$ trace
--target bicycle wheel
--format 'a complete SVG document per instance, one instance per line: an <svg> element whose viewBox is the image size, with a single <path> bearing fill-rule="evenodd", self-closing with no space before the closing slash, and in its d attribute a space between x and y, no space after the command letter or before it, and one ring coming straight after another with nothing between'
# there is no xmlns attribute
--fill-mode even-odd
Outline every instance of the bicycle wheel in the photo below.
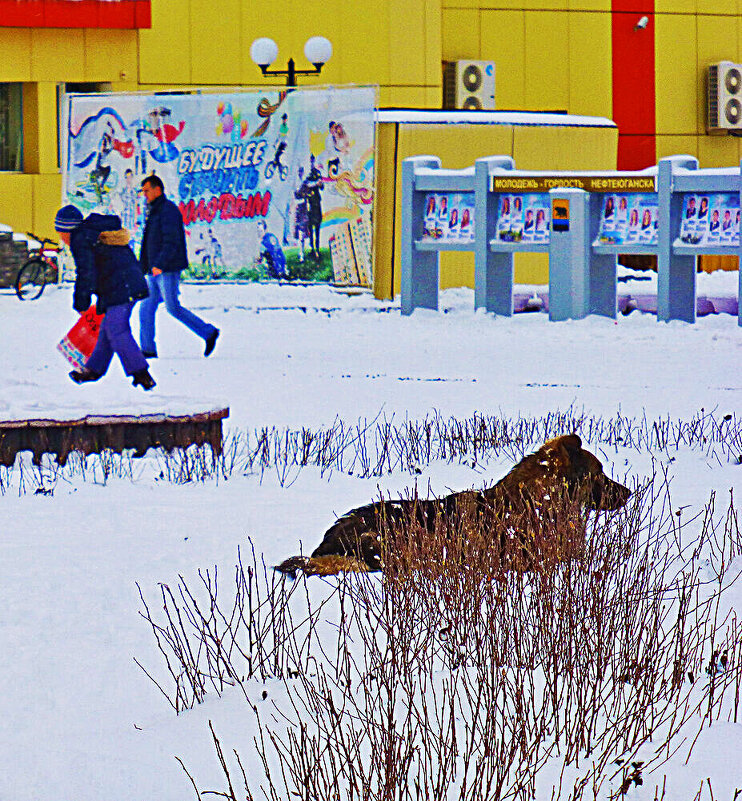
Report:
<svg viewBox="0 0 742 801"><path fill-rule="evenodd" d="M25 263L21 268L17 276L15 284L15 290L17 295L20 300L33 300L40 297L44 289L46 281L46 264L41 258L32 258Z"/></svg>

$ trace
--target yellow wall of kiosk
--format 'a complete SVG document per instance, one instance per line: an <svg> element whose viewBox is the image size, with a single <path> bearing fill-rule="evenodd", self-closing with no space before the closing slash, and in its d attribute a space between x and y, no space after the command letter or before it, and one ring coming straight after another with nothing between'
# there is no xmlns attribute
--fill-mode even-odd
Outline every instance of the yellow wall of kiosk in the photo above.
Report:
<svg viewBox="0 0 742 801"><path fill-rule="evenodd" d="M472 166L475 159L493 154L513 156L517 167L538 170L615 170L617 138L617 128L578 128L574 127L542 128L526 126L453 125L439 124L418 125L385 123L379 126L376 209L385 211L376 213L374 280L376 296L389 297L400 292L400 236L392 234L401 230L401 167L403 159L420 154L440 156L443 167L455 169ZM473 286L474 274L473 254L451 251L440 253L440 284L442 288L458 286ZM548 254L523 253L515 255L515 280L519 283L545 283L548 277Z"/></svg>

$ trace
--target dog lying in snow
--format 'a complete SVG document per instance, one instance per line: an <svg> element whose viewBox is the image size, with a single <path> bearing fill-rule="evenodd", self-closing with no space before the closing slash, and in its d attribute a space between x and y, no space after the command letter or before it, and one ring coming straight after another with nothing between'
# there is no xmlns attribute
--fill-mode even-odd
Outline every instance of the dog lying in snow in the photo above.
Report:
<svg viewBox="0 0 742 801"><path fill-rule="evenodd" d="M523 459L503 478L489 489L458 492L439 499L425 500L414 498L375 502L352 510L341 517L328 529L322 542L309 557L291 557L275 567L279 572L295 577L299 571L307 575L333 575L343 571L377 571L383 568L382 532L407 529L432 534L444 520L450 531L462 531L474 521L486 531L488 540L498 549L505 567L532 569L547 550L554 561L564 561L578 554L584 543L584 517L564 515L564 509L612 511L624 507L631 493L629 489L607 477L598 458L583 448L579 436L572 434L554 438Z"/></svg>

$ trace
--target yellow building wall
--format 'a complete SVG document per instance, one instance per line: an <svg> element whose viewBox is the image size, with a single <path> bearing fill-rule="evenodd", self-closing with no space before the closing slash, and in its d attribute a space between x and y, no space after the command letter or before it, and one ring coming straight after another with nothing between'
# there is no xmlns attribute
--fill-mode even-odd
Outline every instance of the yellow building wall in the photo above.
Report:
<svg viewBox="0 0 742 801"><path fill-rule="evenodd" d="M495 100L497 108L508 109L525 108L525 12L518 10L504 9L506 10L484 10L479 14L481 21L481 46L476 52L478 58L495 61L496 74ZM444 57L448 60L464 57L472 57L459 54L453 55L457 52L453 47L453 35L449 34L450 38L444 38ZM444 34L449 32L444 28Z"/></svg>
<svg viewBox="0 0 742 801"><path fill-rule="evenodd" d="M657 0L655 19L655 81L656 149L658 159L675 153L686 153L697 157L701 168L737 165L742 154L739 139L726 134L706 134L706 83L708 65L724 60L742 61L742 22L736 0Z"/></svg>
<svg viewBox="0 0 742 801"><path fill-rule="evenodd" d="M563 110L575 114L610 117L612 109L610 0L500 0L490 3L479 0L442 0L442 60L447 61L469 58L495 61L496 68L496 107L505 110Z"/></svg>
<svg viewBox="0 0 742 801"><path fill-rule="evenodd" d="M567 111L569 107L569 56L568 33L568 14L557 11L525 11L525 91L524 96L525 108L539 110L560 110Z"/></svg>
<svg viewBox="0 0 742 801"><path fill-rule="evenodd" d="M301 76L302 85L379 83L384 94L404 98L395 89L410 90L411 103L429 104L431 96L440 98L441 68L440 64L441 28L440 0L376 0L363 6L338 0L274 0L267 15L264 5L231 0L215 3L210 0L152 0L152 29L139 32L138 66L140 84L256 86L273 84L283 79L265 79L248 55L253 39L266 36L275 40L280 50L274 68L285 69L289 58L294 58L297 68L310 68L303 54L304 43L311 35L325 35L333 44L333 55L319 76Z"/></svg>
<svg viewBox="0 0 742 801"><path fill-rule="evenodd" d="M569 113L612 117L611 4L608 0L441 0L442 60L468 58L492 60L496 63L496 104L499 109L532 110L566 109ZM654 21L655 39L655 101L657 158L684 152L699 158L701 168L737 164L742 156L742 142L733 136L706 134L706 72L709 64L723 60L742 62L742 6L738 0L656 0Z"/></svg>
<svg viewBox="0 0 742 801"><path fill-rule="evenodd" d="M7 82L26 82L31 80L32 65L31 50L31 33L30 29L0 27L0 52L3 56L0 60L0 81Z"/></svg>
<svg viewBox="0 0 742 801"><path fill-rule="evenodd" d="M0 81L23 83L24 174L0 172L0 221L20 231L32 231L41 236L54 236L53 218L61 199L61 178L58 161L57 86L60 82L110 83L115 90L127 91L138 88L138 32L129 30L77 30L0 28Z"/></svg>
<svg viewBox="0 0 742 801"><path fill-rule="evenodd" d="M612 47L610 18L608 14L585 10L567 15L568 23L569 62L568 66L569 82L569 112L612 118ZM587 7L591 2L607 4L610 8L610 0L584 0Z"/></svg>
<svg viewBox="0 0 742 801"><path fill-rule="evenodd" d="M138 31L138 83L143 84L171 84L192 85L190 36L191 28L191 3L187 0L154 0L151 5L151 28ZM209 40L218 50L219 25L217 29L203 32L203 38Z"/></svg>
<svg viewBox="0 0 742 801"><path fill-rule="evenodd" d="M14 230L24 232L34 230L33 204L33 182L34 176L22 173L0 172L0 221L11 226Z"/></svg>

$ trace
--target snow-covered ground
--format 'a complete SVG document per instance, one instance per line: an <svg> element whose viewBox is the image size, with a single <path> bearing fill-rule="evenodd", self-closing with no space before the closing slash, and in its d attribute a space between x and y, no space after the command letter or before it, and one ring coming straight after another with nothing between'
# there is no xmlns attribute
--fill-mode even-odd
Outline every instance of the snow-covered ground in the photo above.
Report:
<svg viewBox="0 0 742 801"><path fill-rule="evenodd" d="M149 394L130 386L116 361L101 382L77 387L66 377L68 367L54 346L75 320L69 287L48 289L38 302L21 303L8 291L0 291L0 421L33 418L75 419L88 414L135 414L192 412L228 406L227 434L267 427L314 428L384 419L397 423L434 414L464 418L477 414L540 419L556 411L601 418L690 420L700 414L742 415L742 329L730 314L701 317L696 324L660 324L650 315L551 323L545 314L520 314L508 320L473 311L473 292L463 289L442 292L440 312L422 311L402 318L397 303L376 301L371 294L316 287L224 285L182 287L183 303L222 330L214 355L203 359L203 343L161 311L158 316L160 357L150 365L158 387ZM398 492L417 484L438 493L498 479L513 462L504 452L475 467L439 461L425 466L418 479L401 470L372 479L305 468L284 484L273 472L179 485L160 480L156 456L133 461L133 475L102 480L100 473L63 471L49 494L33 493L29 456L5 477L10 483L1 496L0 672L4 684L0 732L0 800L5 801L128 801L135 798L174 801L193 797L193 789L174 757L179 756L206 787L221 785L207 720L213 720L228 750L249 741L253 734L242 695L208 696L204 704L177 717L133 660L156 666L159 657L149 627L141 618L137 582L147 597L157 599L157 582L176 583L179 574L193 580L198 569L219 565L229 576L239 547L251 539L268 565L314 546L336 515L383 492ZM677 508L701 509L715 490L721 499L742 488L742 465L699 447L661 454L635 447L594 447L614 478L642 481L658 461L667 467ZM703 732L688 763L680 755L666 766L668 799L693 798L708 776L716 799L731 799L742 784L742 724L720 723ZM737 296L737 273L699 276L699 294ZM655 775L643 795L638 787L630 797L654 798ZM737 615L742 615L742 589L730 596Z"/></svg>

